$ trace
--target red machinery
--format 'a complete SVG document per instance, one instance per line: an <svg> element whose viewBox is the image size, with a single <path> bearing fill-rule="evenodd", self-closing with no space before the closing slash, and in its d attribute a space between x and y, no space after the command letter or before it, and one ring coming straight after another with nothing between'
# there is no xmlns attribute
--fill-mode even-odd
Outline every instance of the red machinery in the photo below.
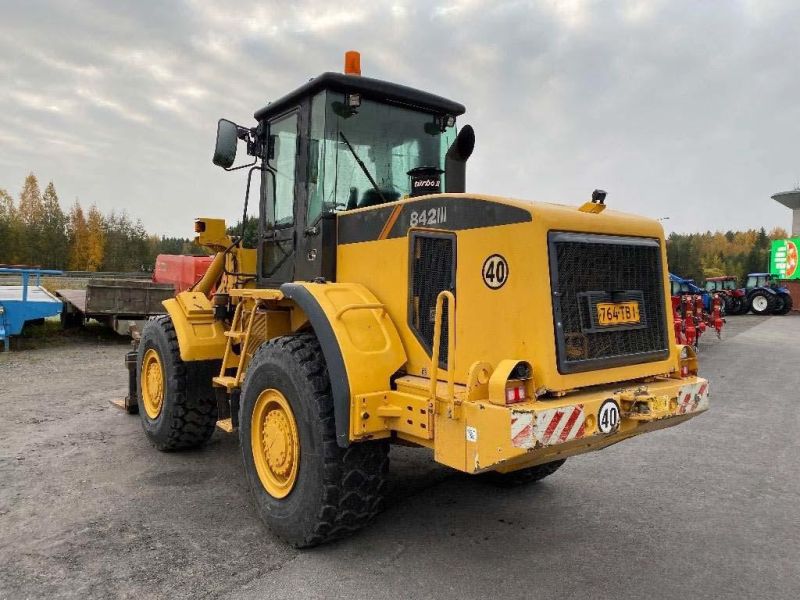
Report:
<svg viewBox="0 0 800 600"><path fill-rule="evenodd" d="M684 294L672 296L673 322L677 343L697 347L700 338L707 328L712 328L717 332L717 337L721 339L721 332L724 321L722 314L722 300L718 294L713 294L711 301L711 313L705 310L703 297L699 295Z"/></svg>
<svg viewBox="0 0 800 600"><path fill-rule="evenodd" d="M156 259L153 279L154 283L174 283L177 293L186 290L197 282L204 274L212 261L213 257L209 256L192 256L159 254Z"/></svg>

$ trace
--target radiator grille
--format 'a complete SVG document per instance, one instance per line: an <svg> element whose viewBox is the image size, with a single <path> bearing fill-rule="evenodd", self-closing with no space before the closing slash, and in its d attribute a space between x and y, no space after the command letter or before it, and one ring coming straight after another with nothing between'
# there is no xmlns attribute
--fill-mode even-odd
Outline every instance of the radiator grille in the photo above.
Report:
<svg viewBox="0 0 800 600"><path fill-rule="evenodd" d="M410 273L409 324L428 352L432 352L434 332L436 298L441 291L448 290L455 294L455 236L449 234L415 233L411 239ZM447 362L448 334L448 304L444 303L442 317L442 333L440 341L440 365L445 366Z"/></svg>
<svg viewBox="0 0 800 600"><path fill-rule="evenodd" d="M550 262L559 371L567 373L659 360L668 356L668 339L664 306L663 275L659 241L652 239L569 233L551 233L549 238ZM611 326L599 326L597 318L597 303L602 302L624 302L637 302L641 321Z"/></svg>

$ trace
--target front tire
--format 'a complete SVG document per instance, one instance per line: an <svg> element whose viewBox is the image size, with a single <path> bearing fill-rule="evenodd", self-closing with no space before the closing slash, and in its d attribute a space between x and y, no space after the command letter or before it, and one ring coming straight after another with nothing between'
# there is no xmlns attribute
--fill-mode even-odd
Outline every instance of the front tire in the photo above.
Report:
<svg viewBox="0 0 800 600"><path fill-rule="evenodd" d="M161 316L148 322L144 327L137 353L137 401L143 429L148 438L155 447L164 452L194 448L204 445L213 433L217 419L217 407L211 378L219 372L219 361L203 361L185 362L181 360L176 332L169 316Z"/></svg>
<svg viewBox="0 0 800 600"><path fill-rule="evenodd" d="M329 375L318 340L310 333L275 338L264 343L252 358L245 377L240 412L240 442L246 475L259 516L277 536L297 548L311 547L346 535L364 526L381 510L388 468L388 443L384 441L358 442L344 449L337 446Z"/></svg>

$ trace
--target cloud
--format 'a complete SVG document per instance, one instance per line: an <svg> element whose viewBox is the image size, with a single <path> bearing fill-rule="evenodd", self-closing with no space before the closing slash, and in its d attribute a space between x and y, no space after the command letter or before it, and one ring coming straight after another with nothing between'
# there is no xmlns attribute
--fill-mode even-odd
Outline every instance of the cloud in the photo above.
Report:
<svg viewBox="0 0 800 600"><path fill-rule="evenodd" d="M789 213L768 197L800 179L795 149L800 85L792 64L800 45L794 30L800 7L788 0L744 0L734 3L699 3L683 0L601 2L574 0L479 2L475 0L370 2L354 0L344 5L316 2L242 1L235 8L206 0L122 3L84 0L54 2L32 1L4 6L0 30L0 187L17 190L29 170L54 181L65 205L77 197L106 211L123 209L141 218L151 232L190 236L193 217L200 214L237 219L244 190L243 176L225 173L210 164L216 121L221 116L252 124L252 112L321 72L340 69L344 50L361 49L364 74L434 91L465 103L479 140L468 173L473 190L535 200L580 204L596 186L607 189L612 207L658 217L669 216L668 227L681 231L789 225Z"/></svg>

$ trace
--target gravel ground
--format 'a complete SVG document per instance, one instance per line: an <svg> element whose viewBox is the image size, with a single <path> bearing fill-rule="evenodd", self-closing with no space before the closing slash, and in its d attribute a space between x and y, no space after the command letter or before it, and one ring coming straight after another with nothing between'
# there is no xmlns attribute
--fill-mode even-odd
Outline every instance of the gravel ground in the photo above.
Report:
<svg viewBox="0 0 800 600"><path fill-rule="evenodd" d="M162 454L149 447L137 419L109 406L109 400L125 395L124 340L77 338L52 346L0 355L0 598L328 598L332 597L389 598L579 597L584 598L797 598L800 594L800 460L796 404L800 382L800 317L730 317L722 343L709 334L701 349L702 373L712 380L712 411L681 426L641 437L600 452L572 459L546 482L520 489L500 490L434 464L425 450L393 448L391 497L388 508L369 529L347 540L301 553L276 541L255 517L245 485L236 437L216 432L209 446L198 452Z"/></svg>

